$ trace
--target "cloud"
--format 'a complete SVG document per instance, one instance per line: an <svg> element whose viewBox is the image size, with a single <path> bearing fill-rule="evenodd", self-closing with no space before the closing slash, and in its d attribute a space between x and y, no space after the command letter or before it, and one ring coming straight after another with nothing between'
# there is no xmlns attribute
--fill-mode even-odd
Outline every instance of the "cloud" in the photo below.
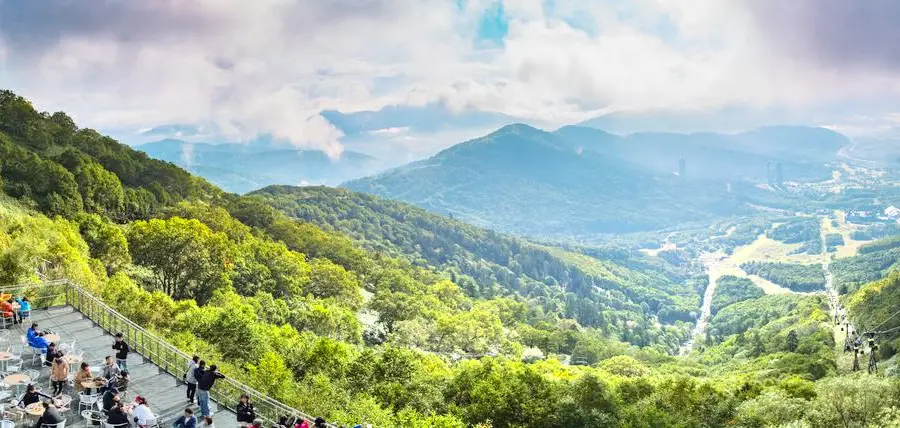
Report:
<svg viewBox="0 0 900 428"><path fill-rule="evenodd" d="M89 5L74 0L0 0L0 83L34 100L40 108L69 111L83 125L101 128L142 129L167 124L195 124L228 140L251 140L263 134L340 157L343 134L319 114L322 110L376 111L386 106L444 106L452 113L471 111L491 112L558 125L577 122L609 111L665 109L698 110L736 106L813 108L853 100L865 106L868 99L897 98L898 32L892 24L900 7L885 1L667 0L327 0L97 0Z"/></svg>
<svg viewBox="0 0 900 428"><path fill-rule="evenodd" d="M892 73L900 72L900 21L900 2L889 0L868 0L856 1L834 0L745 0L746 6L771 48L804 61L834 69L856 69L888 71Z"/></svg>

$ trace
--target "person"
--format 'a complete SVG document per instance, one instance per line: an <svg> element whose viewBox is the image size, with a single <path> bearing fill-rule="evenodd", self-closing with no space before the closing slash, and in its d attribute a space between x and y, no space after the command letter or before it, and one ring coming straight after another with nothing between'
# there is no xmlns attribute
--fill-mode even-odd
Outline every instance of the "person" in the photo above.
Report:
<svg viewBox="0 0 900 428"><path fill-rule="evenodd" d="M254 407L250 400L249 396L246 394L242 394L236 407L237 421L240 426L246 426L246 424L251 424L256 419L256 415Z"/></svg>
<svg viewBox="0 0 900 428"><path fill-rule="evenodd" d="M325 419L321 417L317 417L314 422L313 428L326 428L327 426Z"/></svg>
<svg viewBox="0 0 900 428"><path fill-rule="evenodd" d="M58 357L62 357L63 353L57 349L56 343L50 343L48 346L46 356L44 363L45 366L52 367L54 360Z"/></svg>
<svg viewBox="0 0 900 428"><path fill-rule="evenodd" d="M34 384L28 384L25 392L22 397L18 401L18 407L24 408L31 404L40 402L40 398L43 397L47 399L52 399L52 397L38 391L37 390Z"/></svg>
<svg viewBox="0 0 900 428"><path fill-rule="evenodd" d="M0 313L3 317L8 319L12 319L14 325L19 323L18 313L12 304L12 298L0 302Z"/></svg>
<svg viewBox="0 0 900 428"><path fill-rule="evenodd" d="M207 415L204 419L204 428L215 428L214 425L212 417L208 416Z"/></svg>
<svg viewBox="0 0 900 428"><path fill-rule="evenodd" d="M24 319L30 317L31 307L30 300L26 297L23 296L16 299L19 304L19 317L20 321L24 321Z"/></svg>
<svg viewBox="0 0 900 428"><path fill-rule="evenodd" d="M76 393L81 393L90 394L91 392L90 388L85 388L82 383L87 382L93 380L93 376L90 370L89 364L86 362L82 362L79 370L75 375L73 380L75 388Z"/></svg>
<svg viewBox="0 0 900 428"><path fill-rule="evenodd" d="M142 428L146 428L149 421L156 419L156 417L149 407L146 399L140 395L135 398L135 406L132 414L137 425Z"/></svg>
<svg viewBox="0 0 900 428"><path fill-rule="evenodd" d="M51 370L50 376L53 386L53 390L52 395L57 396L62 393L64 386L68 382L69 366L61 355L55 358Z"/></svg>
<svg viewBox="0 0 900 428"><path fill-rule="evenodd" d="M128 344L124 340L124 335L120 332L115 334L115 341L111 348L117 351L116 356L116 362L121 370L127 370L127 356L130 351Z"/></svg>
<svg viewBox="0 0 900 428"><path fill-rule="evenodd" d="M112 408L120 402L120 398L117 390L113 388L105 392L102 398L102 407L103 411L108 413Z"/></svg>
<svg viewBox="0 0 900 428"><path fill-rule="evenodd" d="M184 415L179 417L174 423L173 426L176 428L197 428L197 420L193 413L193 410L187 407L184 411Z"/></svg>
<svg viewBox="0 0 900 428"><path fill-rule="evenodd" d="M27 342L30 344L34 338L35 337L39 336L42 334L38 329L38 324L36 323L32 323L32 326L27 330L26 334Z"/></svg>
<svg viewBox="0 0 900 428"><path fill-rule="evenodd" d="M300 422L299 428L310 428L309 422L304 419L301 423Z"/></svg>
<svg viewBox="0 0 900 428"><path fill-rule="evenodd" d="M118 378L121 374L121 370L114 360L112 356L109 355L105 357L101 376L106 379L111 380Z"/></svg>
<svg viewBox="0 0 900 428"><path fill-rule="evenodd" d="M256 420L255 418L251 426L253 428L262 428L263 421L261 419L257 418Z"/></svg>
<svg viewBox="0 0 900 428"><path fill-rule="evenodd" d="M36 428L40 428L45 425L56 425L61 423L65 420L60 414L56 406L46 401L45 400L42 404L44 408L43 414L39 417L34 427Z"/></svg>
<svg viewBox="0 0 900 428"><path fill-rule="evenodd" d="M110 409L107 413L107 423L119 427L130 427L131 425L127 415L121 402L116 402Z"/></svg>
<svg viewBox="0 0 900 428"><path fill-rule="evenodd" d="M189 403L193 403L196 392L197 384L197 379L195 376L195 370L198 366L198 363L200 359L199 356L194 355L192 359L188 363L188 367L186 372L183 378L187 386L187 399Z"/></svg>
<svg viewBox="0 0 900 428"><path fill-rule="evenodd" d="M217 365L211 365L208 371L203 371L202 376L198 377L198 383L197 402L200 407L202 416L210 416L209 403L209 391L214 385L216 380L226 377L217 371Z"/></svg>
<svg viewBox="0 0 900 428"><path fill-rule="evenodd" d="M114 380L113 379L113 383L119 391L127 391L130 380L129 371L125 370L120 373L119 377Z"/></svg>

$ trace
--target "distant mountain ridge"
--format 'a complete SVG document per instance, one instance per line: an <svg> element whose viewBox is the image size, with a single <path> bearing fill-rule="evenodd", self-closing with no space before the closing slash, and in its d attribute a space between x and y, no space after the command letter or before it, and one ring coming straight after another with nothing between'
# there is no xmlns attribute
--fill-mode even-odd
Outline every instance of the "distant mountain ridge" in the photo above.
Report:
<svg viewBox="0 0 900 428"><path fill-rule="evenodd" d="M333 159L323 152L315 150L301 150L264 139L245 144L230 143L222 144L194 143L176 139L166 139L136 146L135 149L143 151L154 158L171 162L189 171L202 176L226 190L237 193L244 193L273 184L327 184L336 185L342 182L376 172L381 169L381 162L373 157L357 152L345 151L339 159Z"/></svg>
<svg viewBox="0 0 900 428"><path fill-rule="evenodd" d="M583 150L562 136L519 124L506 126L489 135L453 146L428 159L345 184L350 189L405 201L436 212L452 214L468 222L509 232L540 236L576 233L604 233L657 228L676 223L746 210L736 194L729 193L725 184L702 180L684 180L672 174L659 174L643 166L621 161L619 157L606 155L600 150Z"/></svg>

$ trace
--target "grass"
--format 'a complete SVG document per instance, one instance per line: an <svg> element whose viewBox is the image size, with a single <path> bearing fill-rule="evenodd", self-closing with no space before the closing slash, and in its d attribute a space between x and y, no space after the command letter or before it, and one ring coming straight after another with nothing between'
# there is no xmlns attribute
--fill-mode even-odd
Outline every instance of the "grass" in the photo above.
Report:
<svg viewBox="0 0 900 428"><path fill-rule="evenodd" d="M840 233L843 237L844 241L844 245L837 247L835 258L851 257L856 256L860 246L871 241L863 240L853 240L851 236L853 232L857 229L855 225L851 224L846 221L846 214L840 210L836 210L835 214L837 218L837 225L830 219L824 218L822 223L825 233Z"/></svg>

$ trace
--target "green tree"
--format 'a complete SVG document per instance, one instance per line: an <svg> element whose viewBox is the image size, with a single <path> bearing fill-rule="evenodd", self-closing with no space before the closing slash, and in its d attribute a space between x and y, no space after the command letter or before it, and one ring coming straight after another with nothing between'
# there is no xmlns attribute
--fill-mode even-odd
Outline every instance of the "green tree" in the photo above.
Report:
<svg viewBox="0 0 900 428"><path fill-rule="evenodd" d="M787 348L789 352L794 352L797 350L799 339L798 341L798 336L795 330L790 330L787 336Z"/></svg>
<svg viewBox="0 0 900 428"><path fill-rule="evenodd" d="M202 304L209 299L214 291L230 284L231 260L233 249L223 232L214 233L204 224L196 220L187 220L177 217L166 220L155 219L148 221L137 221L129 227L127 237L132 256L135 263L149 268L154 272L154 286L175 298L193 298Z"/></svg>

